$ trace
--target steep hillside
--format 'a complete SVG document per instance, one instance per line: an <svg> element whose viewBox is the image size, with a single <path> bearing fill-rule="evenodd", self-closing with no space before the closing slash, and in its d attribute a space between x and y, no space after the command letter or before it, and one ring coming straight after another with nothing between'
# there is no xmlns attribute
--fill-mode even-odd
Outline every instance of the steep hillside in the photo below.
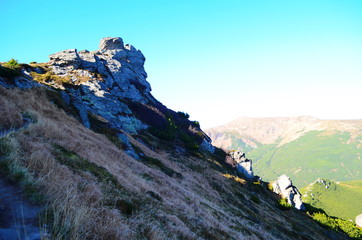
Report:
<svg viewBox="0 0 362 240"><path fill-rule="evenodd" d="M254 170L256 174L263 176L265 180L272 181L282 174L288 174L299 188L307 185L319 177L323 177L340 181L345 180L357 180L362 178L362 163L360 160L360 151L362 139L362 121L358 120L346 120L342 121L332 120L319 120L315 118L307 117L297 117L293 118L242 118L220 127L206 130L206 132L211 138L215 146L227 149L243 148L243 151L247 152L249 158L254 160Z"/></svg>
<svg viewBox="0 0 362 240"><path fill-rule="evenodd" d="M182 153L175 151L173 144L148 134L140 136L128 136L130 143L141 158L137 159L128 155L118 140L113 142L103 134L96 133L86 128L78 121L50 102L44 89L22 90L6 90L1 88L1 117L2 126L9 122L12 128L2 135L0 141L2 173L8 175L15 181L20 181L29 195L40 205L46 207L40 221L50 227L44 230L51 233L51 238L59 239L220 239L344 239L321 228L306 215L296 210L282 211L271 193L264 187L250 183L236 177L231 170L227 169L217 155L211 155L205 152L196 154L186 150ZM24 123L25 118L32 119L28 125ZM149 146L140 139L148 139Z"/></svg>
<svg viewBox="0 0 362 240"><path fill-rule="evenodd" d="M22 187L26 195L41 209L40 220L42 239L222 239L348 239L344 234L323 228L315 222L306 214L295 209L283 209L278 203L280 197L272 193L264 182L248 181L235 174L235 170L225 163L225 152L210 145L210 140L196 122L188 121L187 114L171 111L152 97L143 67L144 56L130 45L124 45L121 38L106 38L101 41L100 50L94 52L71 50L64 51L50 56L51 61L47 63L26 65L9 62L0 68L0 101L0 177L9 179ZM0 234L7 230L0 229Z"/></svg>
<svg viewBox="0 0 362 240"><path fill-rule="evenodd" d="M337 217L348 220L348 219L355 220L356 216L362 213L362 204L358 204L362 202L362 181L336 182L331 181L327 179L319 179L300 191L303 193L303 201L317 208L323 209L328 215Z"/></svg>

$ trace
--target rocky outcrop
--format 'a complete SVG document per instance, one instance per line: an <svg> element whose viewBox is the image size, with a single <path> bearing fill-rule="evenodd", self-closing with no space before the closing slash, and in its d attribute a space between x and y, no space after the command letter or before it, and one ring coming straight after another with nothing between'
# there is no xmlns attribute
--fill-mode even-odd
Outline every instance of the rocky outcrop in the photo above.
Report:
<svg viewBox="0 0 362 240"><path fill-rule="evenodd" d="M211 143L211 139L205 134L203 139L200 145L200 148L203 150L207 151L211 153L214 153L215 152L215 148Z"/></svg>
<svg viewBox="0 0 362 240"><path fill-rule="evenodd" d="M362 228L362 214L361 214L357 216L355 220L356 224L358 227Z"/></svg>
<svg viewBox="0 0 362 240"><path fill-rule="evenodd" d="M273 185L273 191L278 194L287 199L288 203L292 205L294 207L299 210L304 210L305 208L302 201L302 197L300 193L296 187L292 184L292 180L286 175L280 175L282 176L278 177L277 181L273 182L272 187Z"/></svg>
<svg viewBox="0 0 362 240"><path fill-rule="evenodd" d="M246 178L250 179L254 178L254 176L252 168L252 160L248 159L245 157L245 153L241 151L231 151L229 154L227 162L232 162L232 165L234 165L239 173L243 174Z"/></svg>
<svg viewBox="0 0 362 240"><path fill-rule="evenodd" d="M57 85L50 82L51 87L57 87L63 90L62 94L63 98L78 109L81 120L86 127L90 127L89 113L100 116L109 121L110 127L117 129L121 129L129 133L135 133L139 130L145 129L148 127L133 115L126 102L130 101L145 104L157 102L150 93L151 89L150 85L146 80L147 75L143 67L145 59L142 53L131 45L123 45L122 38L104 38L101 41L99 50L91 52L86 50L80 51L76 49L65 50L49 56L50 60L47 65L51 70L51 74L63 79L68 79L68 81L61 85Z"/></svg>
<svg viewBox="0 0 362 240"><path fill-rule="evenodd" d="M62 51L49 56L50 61L46 63L25 65L22 68L22 74L12 80L12 84L21 88L25 88L43 85L58 89L66 104L76 109L78 117L86 128L92 128L92 122L103 119L102 123L108 127L131 134L137 134L144 130L148 130L152 133L164 138L183 136L184 141L189 142L190 137L200 149L213 152L214 148L211 144L211 139L201 131L199 125L181 117L175 112L165 107L152 96L150 84L146 81L147 75L144 68L145 58L141 51L128 44L124 44L122 39L118 37L107 37L100 41L99 49L94 51L71 49ZM131 148L130 144L126 140L127 136L119 132L119 138L123 143ZM7 87L11 85L7 79L2 79L0 75L0 85ZM185 145L190 146L194 144L186 143ZM137 155L129 153L134 157ZM176 129L172 126L176 124Z"/></svg>

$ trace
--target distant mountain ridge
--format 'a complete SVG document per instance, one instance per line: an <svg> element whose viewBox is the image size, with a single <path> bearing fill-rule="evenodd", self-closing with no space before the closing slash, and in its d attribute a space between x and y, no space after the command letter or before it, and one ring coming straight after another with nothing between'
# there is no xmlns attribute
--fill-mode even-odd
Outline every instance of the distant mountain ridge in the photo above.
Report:
<svg viewBox="0 0 362 240"><path fill-rule="evenodd" d="M205 131L211 138L214 145L224 149L242 149L247 153L248 157L254 160L254 169L257 175L261 175L268 180L275 180L277 176L285 173L291 176L298 187L302 187L321 177L342 181L357 180L362 178L362 165L360 159L360 151L362 140L362 120L323 120L308 116L301 116L297 117L271 118L240 118L222 126L209 129Z"/></svg>
<svg viewBox="0 0 362 240"><path fill-rule="evenodd" d="M238 134L246 143L252 147L256 147L256 142L263 144L273 144L277 143L281 146L298 138L308 132L313 130L322 131L328 130L329 131L346 131L352 133L351 138L352 142L356 137L362 133L362 120L324 120L309 116L299 116L295 117L284 117L262 118L242 117L226 124L218 127L207 129L206 131L212 138L214 146L229 148L229 145L226 138L224 138L225 134L219 134L222 133L229 133Z"/></svg>

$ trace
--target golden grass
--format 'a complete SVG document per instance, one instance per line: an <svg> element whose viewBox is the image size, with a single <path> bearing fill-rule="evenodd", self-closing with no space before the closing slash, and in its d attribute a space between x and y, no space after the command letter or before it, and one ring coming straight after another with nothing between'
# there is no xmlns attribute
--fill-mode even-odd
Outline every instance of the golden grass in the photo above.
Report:
<svg viewBox="0 0 362 240"><path fill-rule="evenodd" d="M239 183L243 185L245 185L247 183L246 180L240 178L236 176L228 174L222 174L223 176L234 181Z"/></svg>
<svg viewBox="0 0 362 240"><path fill-rule="evenodd" d="M41 220L50 227L51 235L43 238L56 239L291 239L292 224L297 224L291 217L263 199L262 203L258 205L248 200L249 188L245 181L229 173L217 171L222 166L207 157L193 157L152 150L128 135L132 144L137 147L147 156L157 159L166 167L182 174L182 178L169 176L160 170L132 158L114 145L103 135L95 133L84 127L75 119L69 116L47 100L46 95L42 89L33 89L25 91L16 89L8 90L0 87L0 102L5 104L0 107L1 125L5 129L22 125L22 113L30 113L35 120L28 126L5 136L12 149L8 157L14 167L23 168L28 172L29 178L46 198L46 213ZM314 236L319 236L313 225L309 224L304 227ZM197 172L189 166L203 166L202 170ZM295 217L302 218L298 213L290 211ZM112 182L110 176L116 179L116 183ZM60 157L65 159L69 162L61 161ZM286 229L285 234L279 228Z"/></svg>

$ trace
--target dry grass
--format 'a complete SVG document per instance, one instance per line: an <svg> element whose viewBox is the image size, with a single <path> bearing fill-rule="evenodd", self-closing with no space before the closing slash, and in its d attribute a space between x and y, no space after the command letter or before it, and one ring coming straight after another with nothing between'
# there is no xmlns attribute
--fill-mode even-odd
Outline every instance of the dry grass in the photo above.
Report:
<svg viewBox="0 0 362 240"><path fill-rule="evenodd" d="M234 181L239 183L243 185L245 185L247 183L246 180L240 178L236 176L228 174L222 174L223 176Z"/></svg>
<svg viewBox="0 0 362 240"><path fill-rule="evenodd" d="M13 167L28 173L27 178L34 183L46 199L46 211L42 220L51 228L51 239L232 239L290 239L294 223L289 214L293 214L295 218L303 218L293 211L286 213L278 210L277 206L267 203L267 195L256 188L262 186L250 186L243 180L228 173L218 171L222 166L210 157L190 157L175 155L161 151L155 152L130 136L131 143L136 146L148 157L156 159L164 166L182 174L182 177L169 176L159 169L132 158L114 145L107 138L84 127L75 119L69 116L48 101L43 90L35 89L26 91L16 90L7 90L0 88L0 102L5 104L0 107L1 125L5 129L22 125L22 114L26 112L31 114L36 121L6 136L6 143L11 150L6 153ZM250 200L250 190L256 193L261 199L262 204L256 204ZM318 239L318 232L310 223L305 228ZM199 173L189 166L203 166Z"/></svg>

